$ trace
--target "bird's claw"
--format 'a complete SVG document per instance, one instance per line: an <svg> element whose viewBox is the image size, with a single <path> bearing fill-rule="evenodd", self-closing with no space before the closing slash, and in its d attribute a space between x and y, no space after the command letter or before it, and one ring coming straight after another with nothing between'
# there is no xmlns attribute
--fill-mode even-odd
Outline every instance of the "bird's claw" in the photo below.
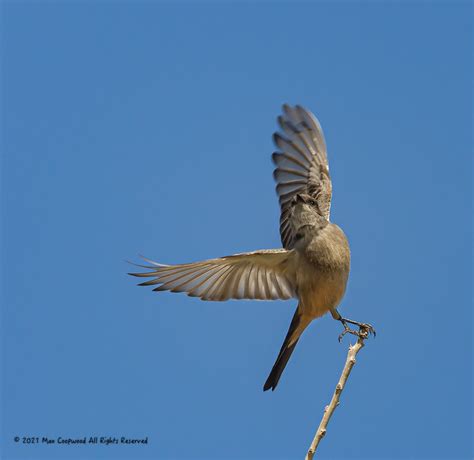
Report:
<svg viewBox="0 0 474 460"><path fill-rule="evenodd" d="M338 336L338 341L341 342L344 336L349 333L358 337L364 339L368 338L372 333L375 338L376 332L372 325L365 323L360 323L353 321L349 321L342 319L341 321L344 327L343 332ZM349 322L358 326L359 330L357 331L348 327L347 322Z"/></svg>
<svg viewBox="0 0 474 460"><path fill-rule="evenodd" d="M339 335L338 340L340 342L341 342L344 336L348 333L352 334L353 335L360 336L359 333L359 332L349 328L345 323L343 332Z"/></svg>
<svg viewBox="0 0 474 460"><path fill-rule="evenodd" d="M367 323L363 323L358 327L360 328L359 330L360 332L365 334L366 338L370 336L372 334L374 337L375 339L376 335L376 332L372 325L371 325Z"/></svg>

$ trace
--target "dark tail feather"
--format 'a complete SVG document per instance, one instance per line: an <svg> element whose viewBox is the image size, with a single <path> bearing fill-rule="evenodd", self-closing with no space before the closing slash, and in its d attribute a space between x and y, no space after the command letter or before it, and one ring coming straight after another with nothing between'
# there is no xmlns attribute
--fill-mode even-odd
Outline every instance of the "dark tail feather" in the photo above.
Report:
<svg viewBox="0 0 474 460"><path fill-rule="evenodd" d="M288 348L288 343L290 342L293 335L296 330L300 325L302 316L298 307L294 315L287 334L278 356L269 376L265 382L263 390L266 391L270 389L275 390L281 375L286 366L289 359L299 339L299 338L290 346Z"/></svg>

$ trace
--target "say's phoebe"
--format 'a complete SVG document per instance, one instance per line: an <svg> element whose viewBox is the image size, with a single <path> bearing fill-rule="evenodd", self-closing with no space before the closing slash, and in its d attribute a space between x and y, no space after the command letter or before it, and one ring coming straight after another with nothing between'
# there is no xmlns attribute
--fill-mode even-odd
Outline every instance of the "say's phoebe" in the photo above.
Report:
<svg viewBox="0 0 474 460"><path fill-rule="evenodd" d="M282 347L263 389L275 389L282 373L302 333L312 321L328 312L345 326L340 338L346 333L358 335L358 331L348 328L348 323L363 327L366 331L374 333L372 326L343 318L336 309L344 294L350 268L350 251L347 239L343 231L329 220L332 190L325 142L321 126L314 115L300 106L291 107L284 104L282 115L277 118L281 131L274 134L273 139L278 151L273 154L272 158L275 165L274 176L281 209L280 226L282 249L260 250L192 263L173 265L164 265L146 259L151 265L141 265L151 271L143 273L130 273L134 276L153 278L139 285L144 286L156 285L153 291L185 292L189 295L209 301L222 301L230 299L255 299L266 300L298 298L298 305Z"/></svg>

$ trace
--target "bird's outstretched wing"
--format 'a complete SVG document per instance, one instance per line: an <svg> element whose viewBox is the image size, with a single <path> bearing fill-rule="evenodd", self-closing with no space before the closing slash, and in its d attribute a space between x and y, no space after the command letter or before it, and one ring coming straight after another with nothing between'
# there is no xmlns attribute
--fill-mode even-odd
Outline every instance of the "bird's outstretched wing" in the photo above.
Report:
<svg viewBox="0 0 474 460"><path fill-rule="evenodd" d="M285 104L283 108L283 113L278 120L282 133L276 132L273 137L275 144L279 150L273 154L272 158L275 165L274 176L277 183L276 188L281 208L280 231L283 247L287 249L293 249L294 239L291 217L292 200L298 194L308 194L316 200L320 215L329 221L332 190L325 142L321 126L313 114L298 105L291 107Z"/></svg>
<svg viewBox="0 0 474 460"><path fill-rule="evenodd" d="M203 300L216 301L223 301L229 299L259 299L263 300L284 299L295 297L292 258L293 252L282 249L275 250L264 250L233 255L194 263L175 265L162 265L145 258L151 265L139 265L152 271L142 273L130 273L130 275L141 277L154 278L139 285L148 286L156 285L155 291L185 292L190 296L199 297Z"/></svg>

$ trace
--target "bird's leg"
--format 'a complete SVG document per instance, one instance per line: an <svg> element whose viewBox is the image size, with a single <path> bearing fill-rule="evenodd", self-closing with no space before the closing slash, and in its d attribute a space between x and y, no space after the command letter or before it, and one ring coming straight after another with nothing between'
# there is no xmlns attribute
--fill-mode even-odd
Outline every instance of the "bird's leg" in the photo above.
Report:
<svg viewBox="0 0 474 460"><path fill-rule="evenodd" d="M373 334L375 338L376 332L372 325L366 323L362 323L342 317L336 309L332 314L333 318L341 322L344 328L343 332L338 337L339 343L344 336L348 333L355 335L362 338L366 338L371 334ZM359 327L359 331L350 328L348 325L349 324L355 325Z"/></svg>

